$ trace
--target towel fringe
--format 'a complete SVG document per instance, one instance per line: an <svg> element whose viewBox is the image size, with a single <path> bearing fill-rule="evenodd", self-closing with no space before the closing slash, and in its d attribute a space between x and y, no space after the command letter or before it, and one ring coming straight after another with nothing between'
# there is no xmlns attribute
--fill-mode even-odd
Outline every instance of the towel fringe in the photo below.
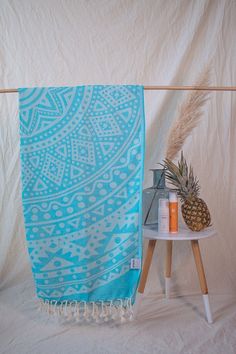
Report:
<svg viewBox="0 0 236 354"><path fill-rule="evenodd" d="M40 299L39 306L39 310L45 312L49 315L51 315L68 320L74 320L77 322L82 322L84 321L89 322L93 321L98 324L104 322L113 321L122 323L133 320L133 307L132 302L130 297L125 299L121 299L106 301L97 301L93 302L79 301L64 301L60 302L55 300L46 300Z"/></svg>

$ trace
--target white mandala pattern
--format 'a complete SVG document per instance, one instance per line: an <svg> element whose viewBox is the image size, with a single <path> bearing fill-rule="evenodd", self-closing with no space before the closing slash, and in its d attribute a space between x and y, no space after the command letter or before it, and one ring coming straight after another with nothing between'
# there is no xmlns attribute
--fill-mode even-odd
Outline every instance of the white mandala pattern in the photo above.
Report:
<svg viewBox="0 0 236 354"><path fill-rule="evenodd" d="M48 300L64 301L93 300L132 297L136 291L140 270L130 270L130 258L141 257L140 216L140 202L142 178L144 124L143 107L143 88L139 86L80 86L76 87L20 89L20 117L22 193L26 234L38 297Z"/></svg>

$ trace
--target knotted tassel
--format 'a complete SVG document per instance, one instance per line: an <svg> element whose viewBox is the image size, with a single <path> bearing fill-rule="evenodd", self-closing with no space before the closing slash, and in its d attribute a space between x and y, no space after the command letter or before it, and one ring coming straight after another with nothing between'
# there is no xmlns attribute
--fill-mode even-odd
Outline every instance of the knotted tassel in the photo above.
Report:
<svg viewBox="0 0 236 354"><path fill-rule="evenodd" d="M124 307L125 305L123 301L121 299L120 302L120 309L119 307L120 322L122 323L126 322L125 311Z"/></svg>
<svg viewBox="0 0 236 354"><path fill-rule="evenodd" d="M67 311L67 299L64 303L63 312L63 316L67 319L68 314Z"/></svg>
<svg viewBox="0 0 236 354"><path fill-rule="evenodd" d="M101 308L99 316L100 319L104 319L105 315L104 310L104 305L103 301L101 301L100 310Z"/></svg>
<svg viewBox="0 0 236 354"><path fill-rule="evenodd" d="M73 316L73 312L71 306L73 305L69 302L68 306L67 307L67 320L70 321L71 320Z"/></svg>
<svg viewBox="0 0 236 354"><path fill-rule="evenodd" d="M81 314L83 309L81 309L81 302L79 302L77 307L77 311L76 322L78 323L82 321L82 319Z"/></svg>

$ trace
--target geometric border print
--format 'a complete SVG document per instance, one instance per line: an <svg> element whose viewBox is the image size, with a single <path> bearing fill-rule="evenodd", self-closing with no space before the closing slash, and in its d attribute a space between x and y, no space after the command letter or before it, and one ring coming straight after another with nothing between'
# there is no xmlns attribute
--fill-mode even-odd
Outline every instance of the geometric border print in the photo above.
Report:
<svg viewBox="0 0 236 354"><path fill-rule="evenodd" d="M60 185L63 178L64 171L65 167L65 163L59 160L53 156L47 153L46 156L42 171L45 176L52 181L57 184Z"/></svg>
<svg viewBox="0 0 236 354"><path fill-rule="evenodd" d="M141 269L129 269L132 258L142 259L141 225L140 221L142 176L143 172L143 139L144 135L143 96L143 88L135 85L119 86L88 85L75 87L20 89L20 97L21 169L23 185L22 196L24 211L25 228L31 262L38 296L46 300L55 301L59 304L63 301L107 301L121 299L134 298Z"/></svg>
<svg viewBox="0 0 236 354"><path fill-rule="evenodd" d="M91 142L84 141L80 141L75 139L71 139L72 149L72 160L85 163L91 165L95 165L95 157L94 144Z"/></svg>
<svg viewBox="0 0 236 354"><path fill-rule="evenodd" d="M113 86L108 86L100 93L107 101L115 107L116 107L132 100L135 98L135 95L130 92L126 87L122 86L112 87Z"/></svg>
<svg viewBox="0 0 236 354"><path fill-rule="evenodd" d="M89 118L94 129L99 137L113 136L117 135L121 135L121 131L116 121L111 114L107 114L109 115L90 117Z"/></svg>

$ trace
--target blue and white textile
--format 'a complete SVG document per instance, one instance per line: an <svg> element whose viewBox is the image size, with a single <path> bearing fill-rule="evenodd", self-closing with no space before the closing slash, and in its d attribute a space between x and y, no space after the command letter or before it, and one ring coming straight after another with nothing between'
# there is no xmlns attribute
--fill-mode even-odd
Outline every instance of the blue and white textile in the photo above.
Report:
<svg viewBox="0 0 236 354"><path fill-rule="evenodd" d="M98 319L121 316L130 317L131 306L134 301L141 270L142 247L141 206L144 150L144 110L143 87L132 85L104 86L95 86L28 88L19 89L20 109L20 147L23 209L27 242L38 297L49 312L58 311L77 318L88 317Z"/></svg>

